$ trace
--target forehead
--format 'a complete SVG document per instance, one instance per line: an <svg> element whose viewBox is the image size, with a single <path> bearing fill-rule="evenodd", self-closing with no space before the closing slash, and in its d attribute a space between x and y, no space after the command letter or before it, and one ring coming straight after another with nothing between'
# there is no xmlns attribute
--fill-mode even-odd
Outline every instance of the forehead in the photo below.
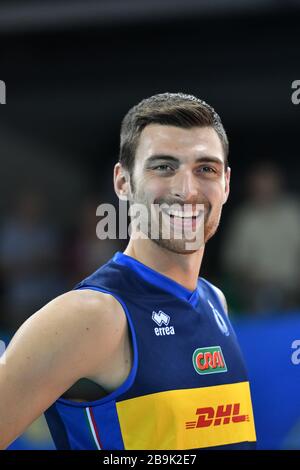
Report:
<svg viewBox="0 0 300 470"><path fill-rule="evenodd" d="M211 127L195 127L188 129L173 126L156 124L152 124L145 127L141 133L136 153L136 162L142 162L152 155L167 154L181 159L193 159L203 155L215 156L224 161L224 154L221 141L215 130Z"/></svg>

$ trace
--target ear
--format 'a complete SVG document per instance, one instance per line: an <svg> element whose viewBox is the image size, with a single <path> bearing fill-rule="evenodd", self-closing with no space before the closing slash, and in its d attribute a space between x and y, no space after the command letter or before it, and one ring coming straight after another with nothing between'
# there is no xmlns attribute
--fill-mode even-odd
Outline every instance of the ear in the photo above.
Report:
<svg viewBox="0 0 300 470"><path fill-rule="evenodd" d="M228 167L225 173L225 191L224 193L223 204L225 204L228 198L230 191L230 183L231 173L231 169L232 168Z"/></svg>
<svg viewBox="0 0 300 470"><path fill-rule="evenodd" d="M128 198L130 194L130 178L128 172L122 166L120 162L119 162L115 164L114 169L114 188L117 195L119 199L124 200L128 200Z"/></svg>

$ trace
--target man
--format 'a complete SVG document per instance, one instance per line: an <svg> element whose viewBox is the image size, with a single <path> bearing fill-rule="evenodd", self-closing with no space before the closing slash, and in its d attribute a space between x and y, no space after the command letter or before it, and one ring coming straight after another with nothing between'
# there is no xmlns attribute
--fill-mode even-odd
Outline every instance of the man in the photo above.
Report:
<svg viewBox="0 0 300 470"><path fill-rule="evenodd" d="M123 120L121 131L120 161L115 165L114 176L115 190L120 199L127 199L131 206L141 204L149 215L154 212L153 223L145 223L144 215L140 218L141 236L137 236L138 228L135 224L125 253L119 252L107 263L69 292L55 299L27 320L15 335L7 351L6 364L0 371L0 444L4 448L44 411L56 446L60 449L154 449L253 448L256 439L248 380L235 335L225 312L226 302L221 292L204 279L198 277L206 243L215 232L219 223L222 207L228 198L230 175L227 159L229 142L219 117L208 104L191 95L164 93L146 99L130 110ZM65 399L61 395L82 377L101 387L105 394L92 402L81 396ZM162 206L161 218L151 209ZM153 224L158 236L149 236ZM169 237L164 236L167 225L171 228Z"/></svg>

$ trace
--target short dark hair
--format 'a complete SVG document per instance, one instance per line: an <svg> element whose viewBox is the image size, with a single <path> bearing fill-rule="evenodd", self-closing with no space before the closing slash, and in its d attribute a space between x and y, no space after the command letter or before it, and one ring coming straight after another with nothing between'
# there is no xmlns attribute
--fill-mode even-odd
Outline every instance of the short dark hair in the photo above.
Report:
<svg viewBox="0 0 300 470"><path fill-rule="evenodd" d="M125 116L121 124L120 145L119 162L132 174L134 165L135 155L140 135L143 129L150 124L171 125L184 128L201 127L211 127L215 129L221 141L224 152L225 169L228 167L228 159L229 145L227 136L219 115L215 111L211 106L204 101L190 94L165 92L161 94L154 95L143 100L129 110Z"/></svg>

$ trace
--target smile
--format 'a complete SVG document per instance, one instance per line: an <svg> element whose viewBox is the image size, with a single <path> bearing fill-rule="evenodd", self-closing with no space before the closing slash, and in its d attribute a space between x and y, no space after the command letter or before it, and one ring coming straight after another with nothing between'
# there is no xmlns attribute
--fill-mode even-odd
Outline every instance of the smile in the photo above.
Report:
<svg viewBox="0 0 300 470"><path fill-rule="evenodd" d="M163 209L162 212L163 212L169 216L171 218L177 218L191 220L195 220L199 218L204 213L201 210L193 212L191 211L188 212L186 211L166 210Z"/></svg>
<svg viewBox="0 0 300 470"><path fill-rule="evenodd" d="M190 212L186 212L171 210L167 210L161 209L164 216L168 218L169 223L176 231L179 230L186 229L189 231L198 231L201 225L201 221L203 221L204 211Z"/></svg>

